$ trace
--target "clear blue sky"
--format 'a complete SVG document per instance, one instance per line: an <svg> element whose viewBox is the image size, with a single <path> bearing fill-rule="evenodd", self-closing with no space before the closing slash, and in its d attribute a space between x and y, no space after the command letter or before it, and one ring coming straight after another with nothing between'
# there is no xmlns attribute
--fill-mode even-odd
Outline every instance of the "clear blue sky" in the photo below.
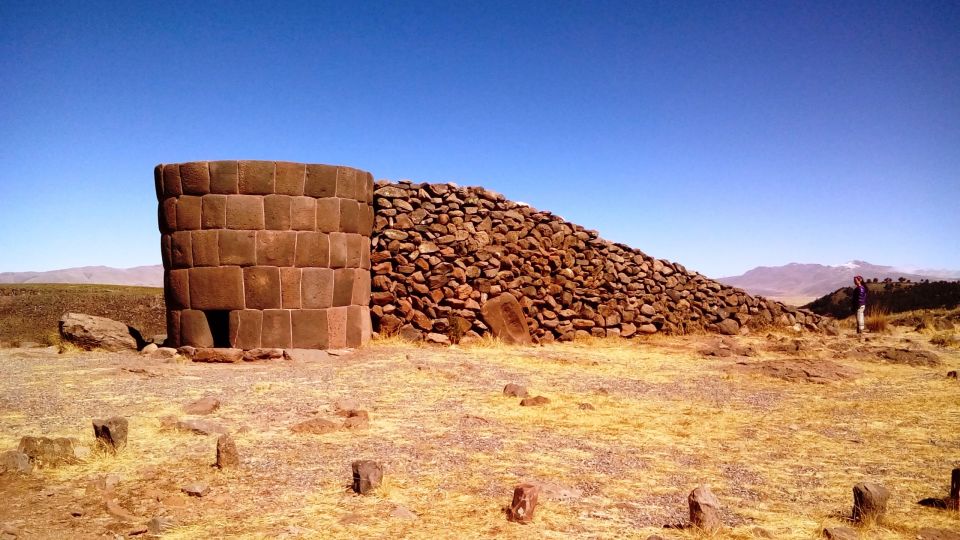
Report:
<svg viewBox="0 0 960 540"><path fill-rule="evenodd" d="M884 264L960 269L960 2L642 2L221 2L30 2L0 1L0 271L40 270L98 264L121 267L160 263L152 169L156 163L214 159L273 159L353 165L371 171L379 178L481 185L599 231L604 236L717 278L758 266L802 262L837 264L854 258Z"/></svg>

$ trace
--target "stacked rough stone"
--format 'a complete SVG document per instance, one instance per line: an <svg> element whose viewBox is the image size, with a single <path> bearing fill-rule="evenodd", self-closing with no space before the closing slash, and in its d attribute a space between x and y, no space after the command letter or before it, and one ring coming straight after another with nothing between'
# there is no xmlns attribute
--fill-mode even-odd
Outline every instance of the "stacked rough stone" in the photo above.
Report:
<svg viewBox="0 0 960 540"><path fill-rule="evenodd" d="M449 184L422 184L376 181L373 199L375 214L371 259L373 276L371 306L374 329L384 333L438 333L456 336L472 333L480 335L490 332L481 315L481 306L490 299L508 291L519 299L537 341L569 340L581 335L629 337L660 332L678 334L701 329L734 335L746 328L800 325L809 330L823 329L832 322L828 319L718 283L675 263L653 258L636 249L600 239L597 233L481 188L464 188Z"/></svg>
<svg viewBox="0 0 960 540"><path fill-rule="evenodd" d="M335 348L360 345L369 339L370 236L373 219L372 200L373 181L370 173L347 167L267 161L215 161L159 165L155 168L167 308L168 338L173 346L253 348Z"/></svg>

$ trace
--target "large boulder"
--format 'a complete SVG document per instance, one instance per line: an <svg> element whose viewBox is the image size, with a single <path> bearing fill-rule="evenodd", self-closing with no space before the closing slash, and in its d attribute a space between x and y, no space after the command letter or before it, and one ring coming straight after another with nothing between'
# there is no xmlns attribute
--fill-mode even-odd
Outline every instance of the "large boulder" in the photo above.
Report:
<svg viewBox="0 0 960 540"><path fill-rule="evenodd" d="M497 297L489 300L482 306L481 310L484 321L490 328L495 336L507 343L512 344L528 345L532 343L527 320L517 299L511 293L504 293Z"/></svg>
<svg viewBox="0 0 960 540"><path fill-rule="evenodd" d="M139 345L144 343L139 331L123 323L107 318L77 313L65 313L59 321L59 332L62 339L84 350L101 350L117 352L118 351L137 350Z"/></svg>

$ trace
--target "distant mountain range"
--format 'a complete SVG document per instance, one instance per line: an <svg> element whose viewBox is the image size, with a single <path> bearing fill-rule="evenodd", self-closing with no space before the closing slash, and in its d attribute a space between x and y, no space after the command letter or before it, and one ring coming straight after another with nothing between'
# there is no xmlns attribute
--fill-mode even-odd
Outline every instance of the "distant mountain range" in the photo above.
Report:
<svg viewBox="0 0 960 540"><path fill-rule="evenodd" d="M932 281L960 279L960 272L947 270L929 270L919 269L908 271L896 267L876 265L862 261L852 261L841 265L833 266L795 263L774 267L761 266L748 271L742 275L718 278L721 283L741 288L750 293L779 299L792 298L816 298L852 284L852 280L855 275L861 275L866 279L877 278L881 280L888 278L897 280L901 277L914 281L928 279Z"/></svg>
<svg viewBox="0 0 960 540"><path fill-rule="evenodd" d="M121 269L103 266L91 266L39 272L0 272L0 283L15 284L60 283L79 284L100 284L163 287L163 265L153 265Z"/></svg>

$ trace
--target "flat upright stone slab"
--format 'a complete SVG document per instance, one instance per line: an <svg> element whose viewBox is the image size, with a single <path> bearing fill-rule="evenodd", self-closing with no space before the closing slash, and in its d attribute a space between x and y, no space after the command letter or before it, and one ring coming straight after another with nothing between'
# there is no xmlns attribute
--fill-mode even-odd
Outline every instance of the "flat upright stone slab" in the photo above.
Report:
<svg viewBox="0 0 960 540"><path fill-rule="evenodd" d="M524 483L516 486L514 490L513 497L508 512L508 520L513 522L522 523L528 523L533 520L538 501L540 490L539 485L528 483Z"/></svg>
<svg viewBox="0 0 960 540"><path fill-rule="evenodd" d="M532 344L528 323L518 300L511 293L504 293L497 297L487 301L481 308L482 315L485 323L490 327L494 335L505 342L511 344L528 345Z"/></svg>
<svg viewBox="0 0 960 540"><path fill-rule="evenodd" d="M126 418L115 416L107 419L95 419L92 421L95 437L101 447L115 453L125 447L127 443L128 427L128 422Z"/></svg>
<svg viewBox="0 0 960 540"><path fill-rule="evenodd" d="M235 442L230 434L223 434L218 437L216 451L216 459L215 466L220 469L231 468L235 468L240 465L240 461Z"/></svg>
<svg viewBox="0 0 960 540"><path fill-rule="evenodd" d="M375 489L381 484L383 475L382 465L376 461L370 460L359 460L352 463L353 480L352 485L353 491L359 494L366 494Z"/></svg>
<svg viewBox="0 0 960 540"><path fill-rule="evenodd" d="M713 532L719 529L723 525L719 512L720 505L718 500L711 491L708 486L699 486L692 491L688 497L689 510L690 514L690 522L692 527L708 532Z"/></svg>
<svg viewBox="0 0 960 540"><path fill-rule="evenodd" d="M890 495L889 490L882 485L870 483L860 483L853 487L854 502L853 506L852 515L853 520L859 522L875 521L883 517L886 511L887 505Z"/></svg>

